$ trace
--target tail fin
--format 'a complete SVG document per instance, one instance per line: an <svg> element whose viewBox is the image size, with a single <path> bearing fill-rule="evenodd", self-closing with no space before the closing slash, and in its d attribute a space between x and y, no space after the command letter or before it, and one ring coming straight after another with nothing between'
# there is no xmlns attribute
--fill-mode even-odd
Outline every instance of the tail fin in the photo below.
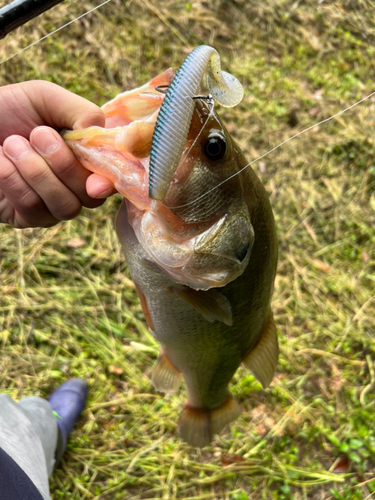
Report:
<svg viewBox="0 0 375 500"><path fill-rule="evenodd" d="M178 428L179 435L190 445L201 448L211 443L214 434L220 433L223 428L232 421L236 419L241 414L241 409L233 397L229 395L227 401L219 407L212 410L201 409L192 407L186 402L179 419Z"/></svg>

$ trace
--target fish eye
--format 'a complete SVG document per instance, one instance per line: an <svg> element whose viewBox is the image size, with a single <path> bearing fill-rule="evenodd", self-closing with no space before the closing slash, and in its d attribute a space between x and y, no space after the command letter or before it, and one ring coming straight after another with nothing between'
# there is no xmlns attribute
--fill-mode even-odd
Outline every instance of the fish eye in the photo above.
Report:
<svg viewBox="0 0 375 500"><path fill-rule="evenodd" d="M226 153L227 147L226 141L224 137L219 135L215 135L208 138L204 145L204 152L208 159L215 161L222 159Z"/></svg>

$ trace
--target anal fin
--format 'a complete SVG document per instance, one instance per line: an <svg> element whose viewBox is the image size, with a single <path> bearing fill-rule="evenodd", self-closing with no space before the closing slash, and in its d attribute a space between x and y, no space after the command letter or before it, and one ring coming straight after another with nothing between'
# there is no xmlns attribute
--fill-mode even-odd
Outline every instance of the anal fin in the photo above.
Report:
<svg viewBox="0 0 375 500"><path fill-rule="evenodd" d="M195 290L188 287L182 288L172 288L176 293L192 307L198 311L204 318L211 322L218 320L231 327L233 323L231 307L228 299L219 291L212 289L205 291Z"/></svg>
<svg viewBox="0 0 375 500"><path fill-rule="evenodd" d="M212 410L191 407L188 402L185 404L179 419L178 428L179 435L190 445L201 448L210 444L214 434L220 433L224 427L240 415L241 410L238 404L230 393L225 403L219 407Z"/></svg>
<svg viewBox="0 0 375 500"><path fill-rule="evenodd" d="M270 312L264 326L257 344L248 355L244 358L243 363L245 367L251 371L264 388L268 387L272 380L278 361L279 349L275 323L273 317L272 312Z"/></svg>
<svg viewBox="0 0 375 500"><path fill-rule="evenodd" d="M182 374L174 367L165 354L161 352L156 365L153 371L152 376L152 383L154 387L157 391L165 393L172 394L178 390L182 378Z"/></svg>

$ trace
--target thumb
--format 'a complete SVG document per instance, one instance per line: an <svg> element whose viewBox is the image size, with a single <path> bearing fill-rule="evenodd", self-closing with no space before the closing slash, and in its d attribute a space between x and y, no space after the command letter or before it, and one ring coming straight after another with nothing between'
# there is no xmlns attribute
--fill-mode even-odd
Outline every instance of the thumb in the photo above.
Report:
<svg viewBox="0 0 375 500"><path fill-rule="evenodd" d="M68 91L57 85L50 82L42 81L31 81L26 83L24 90L28 96L38 114L45 124L57 129L75 129L86 128L90 126L99 126L104 127L105 121L104 113L99 107L87 100Z"/></svg>

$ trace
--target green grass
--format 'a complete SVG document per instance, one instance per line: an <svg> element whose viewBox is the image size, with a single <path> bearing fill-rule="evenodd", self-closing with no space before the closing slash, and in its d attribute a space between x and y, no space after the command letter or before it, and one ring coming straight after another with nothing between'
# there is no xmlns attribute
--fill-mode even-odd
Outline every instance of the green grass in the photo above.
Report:
<svg viewBox="0 0 375 500"><path fill-rule="evenodd" d="M139 302L113 229L113 222L120 200L115 197L96 211L85 210L78 219L47 230L18 231L1 227L0 390L16 398L31 394L45 396L68 377L81 376L90 383L90 398L83 417L72 436L62 468L55 472L51 481L52 499L131 499L174 498L239 500L252 499L369 499L375 496L375 411L374 407L375 249L375 99L370 99L347 113L295 139L254 165L270 196L278 227L280 255L273 305L281 346L280 364L270 390L263 391L253 377L239 368L230 388L244 409L240 418L202 452L186 445L177 437L176 424L185 393L183 387L174 397L158 395L151 387L150 374L159 351L145 325ZM101 105L121 91L141 84L170 66L178 67L189 50L200 43L215 45L222 57L224 67L242 80L246 97L238 107L219 112L250 161L301 130L340 111L374 90L375 5L372 1L296 2L291 0L186 2L124 1L116 0L0 66L1 85L36 78L50 80ZM0 48L0 61L100 2L67 1L6 38ZM79 236L85 243L74 249L68 242Z"/></svg>

